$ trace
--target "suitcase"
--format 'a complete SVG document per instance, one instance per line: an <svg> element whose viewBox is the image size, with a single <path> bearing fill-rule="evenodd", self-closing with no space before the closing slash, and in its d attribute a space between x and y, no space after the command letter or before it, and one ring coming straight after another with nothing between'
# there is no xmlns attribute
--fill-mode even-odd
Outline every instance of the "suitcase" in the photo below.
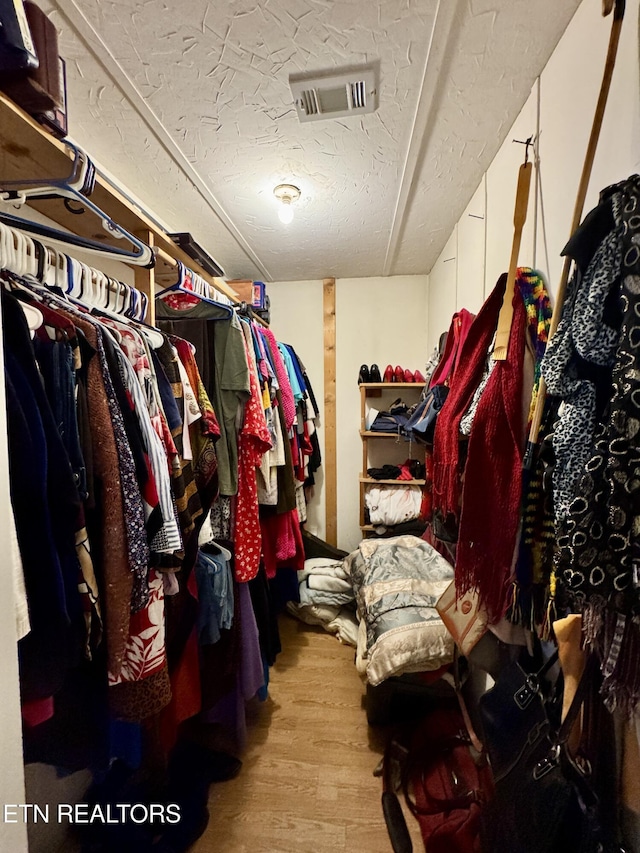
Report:
<svg viewBox="0 0 640 853"><path fill-rule="evenodd" d="M27 19L23 0L0 0L0 74L4 72L12 73L23 72L38 67L38 58Z"/></svg>
<svg viewBox="0 0 640 853"><path fill-rule="evenodd" d="M31 115L64 108L64 96L58 49L58 34L54 25L45 14L31 0L27 0L24 4L28 25L38 61L37 67L28 67L21 71L3 72L0 87L13 101Z"/></svg>

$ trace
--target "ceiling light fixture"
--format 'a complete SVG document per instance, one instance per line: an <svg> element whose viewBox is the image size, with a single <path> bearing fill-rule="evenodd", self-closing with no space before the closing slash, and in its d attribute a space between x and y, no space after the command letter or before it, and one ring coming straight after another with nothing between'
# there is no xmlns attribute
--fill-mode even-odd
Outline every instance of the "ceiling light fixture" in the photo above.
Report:
<svg viewBox="0 0 640 853"><path fill-rule="evenodd" d="M273 192L275 196L281 203L278 212L279 219L284 224L289 224L293 219L294 211L291 205L301 197L301 192L299 188L291 184L280 184L274 188Z"/></svg>

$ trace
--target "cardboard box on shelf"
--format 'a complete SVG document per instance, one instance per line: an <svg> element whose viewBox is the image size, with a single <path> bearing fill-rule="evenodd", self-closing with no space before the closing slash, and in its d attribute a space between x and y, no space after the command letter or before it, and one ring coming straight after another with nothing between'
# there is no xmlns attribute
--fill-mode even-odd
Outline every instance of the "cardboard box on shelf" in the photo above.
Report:
<svg viewBox="0 0 640 853"><path fill-rule="evenodd" d="M252 307L258 309L263 309L265 306L265 294L266 290L264 282L247 280L228 280L229 286L233 288L238 295L239 300L245 302Z"/></svg>

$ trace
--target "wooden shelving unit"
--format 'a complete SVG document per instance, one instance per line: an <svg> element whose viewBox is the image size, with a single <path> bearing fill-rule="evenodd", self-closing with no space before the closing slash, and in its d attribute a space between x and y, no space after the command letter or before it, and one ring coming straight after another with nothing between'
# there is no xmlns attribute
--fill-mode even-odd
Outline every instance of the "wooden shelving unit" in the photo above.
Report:
<svg viewBox="0 0 640 853"><path fill-rule="evenodd" d="M238 295L223 279L211 276L183 250L137 206L101 176L97 175L91 200L112 219L140 239L157 249L156 266L150 270L132 266L135 271L135 286L149 295L148 323L155 324L154 299L156 282L166 286L176 280L177 260L181 261L219 291L234 301L238 301ZM27 114L0 92L0 188L3 180L13 181L34 179L63 178L69 174L72 160L69 150L63 143L49 134ZM94 214L79 215L71 213L60 199L31 201L30 205L65 229L75 234L116 246L122 245L106 232ZM28 219L28 214L6 208L8 212Z"/></svg>
<svg viewBox="0 0 640 853"><path fill-rule="evenodd" d="M417 402L418 396L424 386L419 383L381 383L363 383L359 384L361 399L361 420L359 433L362 441L362 469L359 478L360 504L360 527L364 536L374 531L375 526L365 522L365 491L367 486L371 485L422 486L426 484L425 479L399 480L377 480L368 476L370 449L368 444L372 441L383 440L387 442L384 446L388 448L388 440L392 439L412 449L418 446L407 441L403 435L395 432L379 432L366 429L368 408L367 401L371 398L380 398L384 392L402 391L407 397L406 401L409 405L413 402ZM410 397L406 392L410 390L416 393Z"/></svg>
<svg viewBox="0 0 640 853"><path fill-rule="evenodd" d="M368 484L389 485L426 485L426 480L422 479L413 479L405 480L377 479L369 477L365 477L361 476L358 480L362 483Z"/></svg>

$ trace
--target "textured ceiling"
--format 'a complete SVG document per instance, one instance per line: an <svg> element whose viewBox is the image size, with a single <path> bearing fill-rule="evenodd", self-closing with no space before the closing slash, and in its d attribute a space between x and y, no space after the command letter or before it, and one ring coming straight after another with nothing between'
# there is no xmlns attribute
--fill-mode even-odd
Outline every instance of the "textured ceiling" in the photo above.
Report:
<svg viewBox="0 0 640 853"><path fill-rule="evenodd" d="M40 5L50 13L61 34L61 54L67 58L70 135L172 231L190 231L224 266L227 276L284 280L428 272L577 6L580 0L351 0L237 0L226 2L160 0L44 0ZM300 125L288 86L288 75L372 63L379 64L379 109L374 114ZM272 188L281 181L297 184L303 193L292 225L280 224Z"/></svg>

